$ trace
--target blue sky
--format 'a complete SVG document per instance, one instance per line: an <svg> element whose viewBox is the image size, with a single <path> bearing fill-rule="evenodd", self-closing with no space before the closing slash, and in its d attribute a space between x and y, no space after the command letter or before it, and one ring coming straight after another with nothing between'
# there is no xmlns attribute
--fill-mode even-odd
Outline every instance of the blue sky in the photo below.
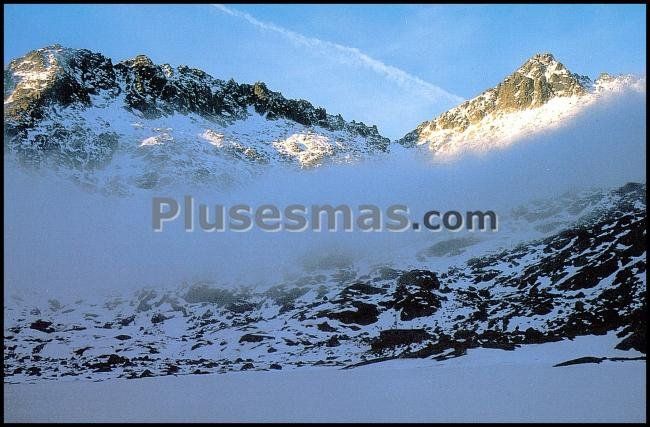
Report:
<svg viewBox="0 0 650 427"><path fill-rule="evenodd" d="M185 64L205 70L216 77L244 82L265 81L271 88L291 97L307 99L345 117L377 125L387 137L399 137L420 123L497 83L536 52L551 52L572 71L595 78L600 72L645 74L646 26L645 5L471 5L467 6L431 5L229 5L222 7L207 5L5 5L4 39L5 63L33 49L56 43L69 47L86 48L101 52L117 61L143 53L160 63Z"/></svg>

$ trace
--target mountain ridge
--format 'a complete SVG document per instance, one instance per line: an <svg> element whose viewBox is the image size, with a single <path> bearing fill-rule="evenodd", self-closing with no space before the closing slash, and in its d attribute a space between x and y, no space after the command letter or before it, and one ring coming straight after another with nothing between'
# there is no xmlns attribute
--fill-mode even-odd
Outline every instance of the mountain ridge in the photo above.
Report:
<svg viewBox="0 0 650 427"><path fill-rule="evenodd" d="M378 135L376 125L369 126L353 120L348 123L339 115L329 115L323 107L315 107L306 100L287 99L279 92L269 90L264 82L238 84L232 79L227 81L215 78L202 70L183 65L174 68L168 64L157 65L143 53L114 64L110 58L90 50L65 48L59 45L53 45L30 52L23 57L12 60L5 70L5 98L9 89L21 90L21 81L13 79L11 70L19 69L13 75L21 76L20 71L25 72L25 64L34 64L37 71L51 76L63 78L63 82L52 81L52 93L59 96L53 100L64 106L77 102L89 104L91 95L100 95L107 90L110 94L126 92L127 107L140 111L147 117L159 117L174 110L184 113L198 113L208 116L222 116L223 111L235 118L243 113L237 107L254 106L257 111L267 114L270 119L283 117L304 125L317 125L333 130L340 130L345 127L360 133ZM17 109L27 107L20 103L16 105L12 93L4 103L8 105L10 117L18 113ZM70 92L57 90L66 83L71 85ZM208 92L216 87L223 89L222 93ZM56 67L53 72L48 72L49 65ZM48 100L48 96L36 96ZM39 65L46 70L39 70Z"/></svg>
<svg viewBox="0 0 650 427"><path fill-rule="evenodd" d="M346 121L339 115L332 115L304 100L287 99L279 92L272 91L262 82L245 84L217 79L200 70L181 65L175 68L167 64L155 65L145 54L114 64L111 59L86 49L71 49L55 45L33 51L9 63L4 72L5 148L15 152L27 163L38 164L52 156L57 166L62 164L71 169L91 170L104 167L120 150L133 152L131 157L145 158L144 147L155 145L177 145L163 149L181 151L178 141L183 140L188 150L197 150L195 139L201 139L208 148L200 146L204 159L198 154L194 155L196 166L189 174L212 174L218 170L215 163L222 166L234 158L250 163L288 162L303 167L311 167L332 159L343 161L368 153L387 151L390 140L380 135L376 127L353 121ZM178 117L184 124L183 133L170 127ZM237 128L234 136L226 132L232 127ZM138 131L136 127L148 129L148 134ZM165 154L169 157L183 157L179 155Z"/></svg>
<svg viewBox="0 0 650 427"><path fill-rule="evenodd" d="M183 65L156 64L144 54L115 63L101 53L53 45L33 51L10 62L4 69L5 150L16 154L20 162L32 165L48 164L60 173L84 185L113 193L128 194L137 189L152 189L178 183L212 183L228 186L260 173L264 165L285 164L302 168L312 168L328 163L353 163L366 157L387 152L399 145L409 148L425 146L435 155L471 150L488 150L507 145L524 135L561 125L603 95L630 86L645 91L645 80L635 80L627 76L614 77L603 74L593 82L587 77L572 73L550 53L537 53L494 87L422 124L399 140L392 141L382 136L376 126L344 119L306 101L289 99L260 82L249 84L215 78L201 70Z"/></svg>

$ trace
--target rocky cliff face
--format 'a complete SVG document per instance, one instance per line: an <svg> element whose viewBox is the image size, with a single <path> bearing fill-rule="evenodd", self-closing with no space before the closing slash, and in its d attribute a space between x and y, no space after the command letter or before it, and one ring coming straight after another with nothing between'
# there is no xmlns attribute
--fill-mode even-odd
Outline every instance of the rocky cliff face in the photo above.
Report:
<svg viewBox="0 0 650 427"><path fill-rule="evenodd" d="M280 93L269 90L264 83L244 84L216 79L200 70L184 66L157 65L143 55L115 64L108 57L83 49L68 49L57 45L37 50L11 62L4 71L5 148L18 154L22 160L32 163L54 158L57 165L80 169L104 168L119 151L137 151L138 146L181 144L186 151L196 150L196 139L213 148L209 154L201 147L203 162L196 158L196 168L190 173L202 175L215 173L210 164L210 158L234 158L256 163L287 161L303 167L315 166L327 161L346 161L363 154L385 151L390 141L379 134L376 127L353 121L347 122L339 115L334 116L306 101L286 99ZM145 153L131 153L138 158ZM183 122L180 130L177 121Z"/></svg>

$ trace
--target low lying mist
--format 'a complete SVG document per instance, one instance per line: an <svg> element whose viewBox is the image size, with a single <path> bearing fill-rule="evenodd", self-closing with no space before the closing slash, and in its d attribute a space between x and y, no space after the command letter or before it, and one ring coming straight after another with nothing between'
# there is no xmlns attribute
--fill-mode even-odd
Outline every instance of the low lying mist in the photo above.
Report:
<svg viewBox="0 0 650 427"><path fill-rule="evenodd" d="M324 267L339 267L364 258L369 263L389 260L405 248L432 241L441 235L427 231L391 233L333 232L268 233L263 231L206 233L200 230L190 233L183 231L182 219L166 224L163 233L154 233L151 224L152 197L157 196L182 200L184 195L191 195L200 203L230 206L242 203L251 205L274 204L281 208L289 204L374 205L381 207L397 204L408 205L413 220L420 220L423 213L430 210L491 210L499 214L533 199L554 197L567 191L598 187L615 187L630 181L645 182L645 93L632 92L604 99L584 111L564 127L525 138L508 148L481 155L467 156L452 162L435 162L429 152L395 147L389 155L374 158L355 165L330 166L304 171L273 169L255 181L228 192L212 189L178 188L144 191L128 197L107 196L84 191L74 184L17 169L5 159L5 256L5 295L19 289L31 289L54 297L114 290L124 291L147 286L173 286L198 280L209 280L229 286L271 284L285 276Z"/></svg>

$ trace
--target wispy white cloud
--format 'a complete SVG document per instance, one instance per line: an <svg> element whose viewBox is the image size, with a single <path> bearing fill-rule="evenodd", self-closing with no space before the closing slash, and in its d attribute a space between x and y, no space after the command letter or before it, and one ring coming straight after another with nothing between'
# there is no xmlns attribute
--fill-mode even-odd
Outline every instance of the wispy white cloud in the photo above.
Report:
<svg viewBox="0 0 650 427"><path fill-rule="evenodd" d="M461 103L464 99L437 86L396 67L384 63L370 56L356 48L304 35L269 22L263 22L249 14L220 4L212 5L228 15L242 19L260 29L277 33L296 44L313 49L318 49L330 55L334 52L337 60L366 68L394 83L403 89L414 92L432 101L453 104Z"/></svg>

